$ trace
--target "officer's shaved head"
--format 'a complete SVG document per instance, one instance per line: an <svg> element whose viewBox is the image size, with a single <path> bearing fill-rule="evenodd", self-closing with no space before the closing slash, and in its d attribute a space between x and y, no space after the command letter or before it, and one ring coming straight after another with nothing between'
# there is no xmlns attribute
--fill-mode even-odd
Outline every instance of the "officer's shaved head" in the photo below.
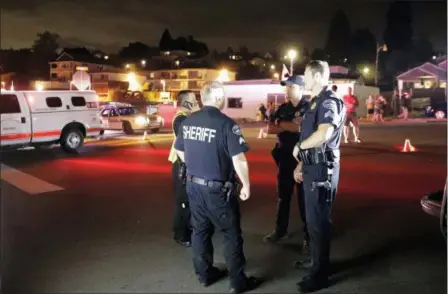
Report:
<svg viewBox="0 0 448 294"><path fill-rule="evenodd" d="M181 107L188 111L194 111L198 110L198 104L196 99L196 95L192 91L188 90L183 90L178 93L178 102L180 106Z"/></svg>
<svg viewBox="0 0 448 294"><path fill-rule="evenodd" d="M224 90L223 86L220 82L214 81L210 82L205 83L200 92L202 103L209 106L214 106L220 109L224 108Z"/></svg>
<svg viewBox="0 0 448 294"><path fill-rule="evenodd" d="M328 63L324 61L317 60L313 60L308 63L305 70L305 86L307 90L311 90L312 88L319 87L327 86L329 82L330 72Z"/></svg>

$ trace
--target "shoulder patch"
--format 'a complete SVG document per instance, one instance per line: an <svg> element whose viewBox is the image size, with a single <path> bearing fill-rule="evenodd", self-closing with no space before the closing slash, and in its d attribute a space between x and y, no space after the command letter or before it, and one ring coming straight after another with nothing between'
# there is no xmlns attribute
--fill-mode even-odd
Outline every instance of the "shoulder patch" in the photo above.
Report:
<svg viewBox="0 0 448 294"><path fill-rule="evenodd" d="M241 131L239 126L238 125L234 125L232 128L232 132L236 135L241 136Z"/></svg>
<svg viewBox="0 0 448 294"><path fill-rule="evenodd" d="M327 109L333 110L337 107L336 106L333 100L332 99L328 99L324 101L323 100L322 106Z"/></svg>

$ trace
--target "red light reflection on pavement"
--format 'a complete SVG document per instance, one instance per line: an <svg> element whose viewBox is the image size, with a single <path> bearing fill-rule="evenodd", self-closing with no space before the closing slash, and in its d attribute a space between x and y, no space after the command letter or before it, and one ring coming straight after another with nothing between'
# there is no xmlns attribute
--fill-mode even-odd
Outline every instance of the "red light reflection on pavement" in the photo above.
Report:
<svg viewBox="0 0 448 294"><path fill-rule="evenodd" d="M91 167L106 168L108 172L119 172L124 170L129 171L139 171L151 173L171 173L171 167L166 164L152 164L132 163L120 161L112 161L109 159L65 159L65 164L78 165L78 166L83 165L87 167Z"/></svg>
<svg viewBox="0 0 448 294"><path fill-rule="evenodd" d="M166 156L168 159L169 151L170 153L169 149L163 149L145 148L127 148L122 150L123 153L133 153L140 154L144 153L154 155Z"/></svg>

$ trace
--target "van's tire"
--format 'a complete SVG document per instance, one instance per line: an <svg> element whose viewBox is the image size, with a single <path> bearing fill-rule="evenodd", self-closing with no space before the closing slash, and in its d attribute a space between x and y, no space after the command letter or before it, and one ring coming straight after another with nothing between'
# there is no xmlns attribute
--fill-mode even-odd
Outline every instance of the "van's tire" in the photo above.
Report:
<svg viewBox="0 0 448 294"><path fill-rule="evenodd" d="M84 137L81 131L77 128L70 128L66 130L65 130L61 136L60 143L63 150L69 153L79 153L79 151L82 147L84 143Z"/></svg>
<svg viewBox="0 0 448 294"><path fill-rule="evenodd" d="M134 134L134 131L131 125L128 121L124 121L126 122L123 122L123 131L125 134L130 135Z"/></svg>

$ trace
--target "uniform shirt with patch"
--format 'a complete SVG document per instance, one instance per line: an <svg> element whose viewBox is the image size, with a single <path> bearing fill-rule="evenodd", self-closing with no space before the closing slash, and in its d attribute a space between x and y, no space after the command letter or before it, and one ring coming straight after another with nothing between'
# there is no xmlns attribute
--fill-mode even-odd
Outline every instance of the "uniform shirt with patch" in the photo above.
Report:
<svg viewBox="0 0 448 294"><path fill-rule="evenodd" d="M184 120L181 126L181 131L175 142L175 150L184 151L187 170L187 174L207 180L225 181L229 179L229 175L234 171L232 161L232 157L236 155L249 150L248 146L242 134L239 126L230 118L214 107L206 106L199 111L192 114Z"/></svg>
<svg viewBox="0 0 448 294"><path fill-rule="evenodd" d="M180 131L181 127L181 125L183 122L187 117L186 115L178 115L173 122L173 130L176 137L179 136Z"/></svg>
<svg viewBox="0 0 448 294"><path fill-rule="evenodd" d="M346 115L345 107L343 101L339 98L330 90L325 90L311 100L311 104L302 121L301 141L305 140L315 132L320 124L330 124L334 126L334 130L332 135L326 143L326 150L332 150L339 149L342 132L343 123L344 123Z"/></svg>
<svg viewBox="0 0 448 294"><path fill-rule="evenodd" d="M296 120L304 114L306 110L307 105L306 101L302 99L298 105L294 106L291 102L283 103L278 109L271 117L271 122L275 122L276 120L279 122L285 121L288 122ZM297 132L284 131L277 134L277 141L280 148L287 148L292 149L299 140L299 128L297 128Z"/></svg>

